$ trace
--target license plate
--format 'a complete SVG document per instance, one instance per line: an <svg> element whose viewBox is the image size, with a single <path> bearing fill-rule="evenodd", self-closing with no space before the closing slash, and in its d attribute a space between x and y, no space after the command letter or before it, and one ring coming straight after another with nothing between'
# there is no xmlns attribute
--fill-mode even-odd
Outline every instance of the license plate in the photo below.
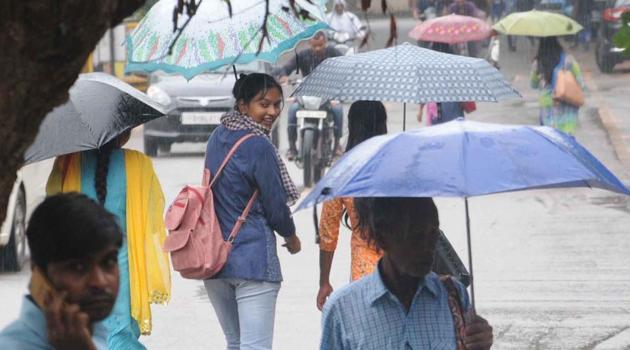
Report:
<svg viewBox="0 0 630 350"><path fill-rule="evenodd" d="M299 118L309 118L320 119L324 119L328 116L326 111L307 111L301 110L303 111L298 111L296 115L298 119Z"/></svg>
<svg viewBox="0 0 630 350"><path fill-rule="evenodd" d="M219 112L183 112L181 118L181 123L184 125L209 125L220 124L220 119L223 113Z"/></svg>

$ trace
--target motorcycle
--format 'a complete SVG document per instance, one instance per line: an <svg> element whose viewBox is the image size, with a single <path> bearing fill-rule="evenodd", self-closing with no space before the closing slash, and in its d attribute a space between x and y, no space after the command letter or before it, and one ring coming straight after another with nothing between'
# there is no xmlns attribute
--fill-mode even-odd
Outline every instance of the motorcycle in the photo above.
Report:
<svg viewBox="0 0 630 350"><path fill-rule="evenodd" d="M311 96L303 96L295 98L300 106L296 114L298 131L298 154L295 160L298 167L303 170L304 187L310 187L320 180L326 168L331 166L334 156L334 120L331 101L326 101L319 97Z"/></svg>
<svg viewBox="0 0 630 350"><path fill-rule="evenodd" d="M328 39L332 42L334 47L343 55L349 56L355 54L358 50L356 47L356 39L362 40L366 34L366 28L363 26L357 36L353 36L349 33L340 31L329 31L328 35Z"/></svg>

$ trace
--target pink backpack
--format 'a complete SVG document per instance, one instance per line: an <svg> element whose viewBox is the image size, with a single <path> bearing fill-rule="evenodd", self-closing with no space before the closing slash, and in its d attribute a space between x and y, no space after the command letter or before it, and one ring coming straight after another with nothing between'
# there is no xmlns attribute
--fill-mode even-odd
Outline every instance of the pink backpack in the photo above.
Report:
<svg viewBox="0 0 630 350"><path fill-rule="evenodd" d="M237 141L226 156L213 178L208 169L204 169L203 181L201 186L187 186L182 189L167 211L165 218L165 223L169 233L164 243L163 249L170 253L173 267L185 278L194 279L207 279L218 273L224 266L232 247L232 243L239 232L242 225L245 221L260 191L255 191L233 228L227 240L224 240L214 207L212 186L219 177L230 159L242 143L254 135L248 134Z"/></svg>

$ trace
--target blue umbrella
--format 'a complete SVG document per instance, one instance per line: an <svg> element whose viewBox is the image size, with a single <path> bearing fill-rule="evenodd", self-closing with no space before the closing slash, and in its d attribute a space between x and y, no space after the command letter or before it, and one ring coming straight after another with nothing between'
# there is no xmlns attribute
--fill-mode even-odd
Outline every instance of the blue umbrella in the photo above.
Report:
<svg viewBox="0 0 630 350"><path fill-rule="evenodd" d="M336 197L465 197L470 274L473 274L468 206L467 197L522 190L565 187L595 187L630 196L630 191L600 162L572 137L549 127L491 124L469 121L459 119L448 123L421 129L371 138L354 148L339 160L299 205L296 211ZM471 294L474 306L474 288L471 282Z"/></svg>

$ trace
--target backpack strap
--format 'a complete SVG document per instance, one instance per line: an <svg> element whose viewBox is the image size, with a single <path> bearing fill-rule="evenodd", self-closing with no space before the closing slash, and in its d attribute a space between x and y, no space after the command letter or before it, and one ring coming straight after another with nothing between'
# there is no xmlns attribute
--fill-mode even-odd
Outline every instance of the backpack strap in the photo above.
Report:
<svg viewBox="0 0 630 350"><path fill-rule="evenodd" d="M456 350L465 350L465 321L463 307L458 289L450 275L441 275L440 280L446 289L448 294L448 305L453 317L454 328L456 341Z"/></svg>
<svg viewBox="0 0 630 350"><path fill-rule="evenodd" d="M210 176L208 175L209 171L205 171L204 178L204 185L211 187L218 178L227 164L231 158L235 153L240 146L247 140L256 134L250 133L240 138L232 147L224 159L222 163L218 169L216 174L212 177L212 181L208 184ZM259 193L259 189L256 189L247 204L245 208L241 214L238 218L231 232L226 241L232 243L235 239L248 216L250 211L254 204L257 198Z"/></svg>
<svg viewBox="0 0 630 350"><path fill-rule="evenodd" d="M232 147L228 153L219 167L216 174L214 174L210 183L210 177L204 175L203 185L207 185L207 186L211 187L218 178L231 158L235 153L240 146L248 139L256 135L252 134L254 133L250 133L240 138ZM207 159L207 154L206 157Z"/></svg>
<svg viewBox="0 0 630 350"><path fill-rule="evenodd" d="M230 244L234 241L240 230L247 218L251 209L257 198L259 193L259 189L256 189L249 201L246 207L238 218L227 240Z"/></svg>

